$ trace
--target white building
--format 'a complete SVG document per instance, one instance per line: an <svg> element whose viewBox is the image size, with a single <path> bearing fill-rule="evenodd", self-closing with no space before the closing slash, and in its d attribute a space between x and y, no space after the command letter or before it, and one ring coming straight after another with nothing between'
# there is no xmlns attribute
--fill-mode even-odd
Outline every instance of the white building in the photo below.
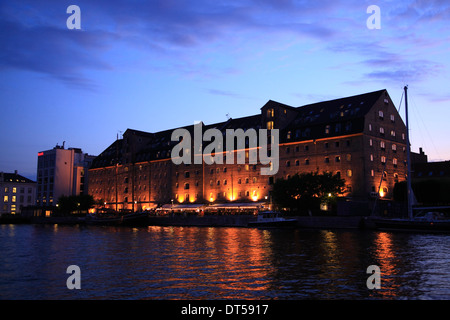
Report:
<svg viewBox="0 0 450 320"><path fill-rule="evenodd" d="M17 170L13 173L8 173L0 172L0 214L17 214L21 213L22 207L31 206L35 204L36 188L36 182L29 179L18 174Z"/></svg>
<svg viewBox="0 0 450 320"><path fill-rule="evenodd" d="M39 206L52 206L56 204L59 197L64 196L78 195L87 194L88 174L88 169L95 157L84 153L78 148L71 148L65 149L64 146L57 146L50 150L44 151L38 153L37 179L37 189L36 204Z"/></svg>

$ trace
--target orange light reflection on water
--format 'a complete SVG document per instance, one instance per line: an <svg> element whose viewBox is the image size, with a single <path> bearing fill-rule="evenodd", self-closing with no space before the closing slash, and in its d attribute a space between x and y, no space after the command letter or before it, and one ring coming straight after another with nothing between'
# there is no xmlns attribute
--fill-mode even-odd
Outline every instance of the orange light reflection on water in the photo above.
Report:
<svg viewBox="0 0 450 320"><path fill-rule="evenodd" d="M211 299L244 299L254 297L253 291L266 291L270 286L269 276L273 269L269 264L271 252L268 245L268 236L262 230L241 228L211 228L205 233L204 228L186 227L149 227L147 232L163 234L167 239L167 245L171 248L163 251L164 256L160 256L168 270L166 275L173 275L163 279L161 285L168 286L177 291L179 297L179 291L185 291L184 299L197 298L190 295L193 287L202 287L211 292ZM241 293L238 297L235 292Z"/></svg>
<svg viewBox="0 0 450 320"><path fill-rule="evenodd" d="M397 265L397 259L396 254L393 247L393 234L384 232L381 232L376 235L375 242L375 256L378 261L378 266L380 267L381 275L381 290L377 291L377 293L384 297L390 297L394 298L399 288L399 284L394 282L394 277L397 273L398 266Z"/></svg>

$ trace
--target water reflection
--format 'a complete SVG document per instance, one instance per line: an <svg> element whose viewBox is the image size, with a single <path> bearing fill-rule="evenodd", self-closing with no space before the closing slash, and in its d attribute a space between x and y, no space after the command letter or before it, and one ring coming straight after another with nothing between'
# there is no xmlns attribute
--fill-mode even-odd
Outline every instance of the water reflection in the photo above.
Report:
<svg viewBox="0 0 450 320"><path fill-rule="evenodd" d="M447 236L429 236L387 233L383 232L292 230L264 230L240 228L207 228L161 227L155 226L144 228L41 226L4 226L0 226L0 241L3 250L0 259L0 298L5 299L359 299L450 298L450 272L447 266L450 255L450 246ZM82 290L71 291L66 288L66 267L73 264L80 266L82 273ZM381 290L370 290L365 286L368 275L365 271L369 265L378 265L381 270Z"/></svg>

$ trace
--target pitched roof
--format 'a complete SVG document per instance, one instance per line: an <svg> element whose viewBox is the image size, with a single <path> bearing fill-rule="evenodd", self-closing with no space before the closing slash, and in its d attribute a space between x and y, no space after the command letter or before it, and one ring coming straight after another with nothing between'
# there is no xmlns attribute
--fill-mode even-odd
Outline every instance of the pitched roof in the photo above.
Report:
<svg viewBox="0 0 450 320"><path fill-rule="evenodd" d="M36 182L32 180L22 176L16 173L5 173L1 172L0 177L1 175L2 179L0 179L1 182L7 182L26 183L34 183Z"/></svg>
<svg viewBox="0 0 450 320"><path fill-rule="evenodd" d="M364 117L374 104L386 90L381 90L373 92L342 98L310 104L296 108L297 115L289 124L289 125L280 132L280 141L296 141L322 138L346 134L350 134L362 132L364 125ZM290 139L286 139L286 134L290 131L292 134ZM325 133L328 125L329 133Z"/></svg>
<svg viewBox="0 0 450 320"><path fill-rule="evenodd" d="M280 142L299 141L331 136L359 132L363 131L364 117L373 105L387 90L383 89L378 91L326 101L295 107L289 106L270 99L261 109L268 106L281 107L294 111L297 115L293 117L287 127L280 131ZM194 124L182 127L152 133L130 129L126 131L150 138L146 146L136 152L135 162L140 162L170 158L170 153L174 145L178 144L178 141L171 141L171 135L175 129L187 129L192 136L194 132ZM261 126L261 113L255 115L233 119L218 123L206 125L203 124L203 132L214 127L224 133L228 129L241 129L245 131L251 128L258 130ZM110 166L122 160L123 139L114 142L94 160L91 168ZM334 126L330 130L330 134L325 134L326 125ZM286 133L292 131L288 140Z"/></svg>

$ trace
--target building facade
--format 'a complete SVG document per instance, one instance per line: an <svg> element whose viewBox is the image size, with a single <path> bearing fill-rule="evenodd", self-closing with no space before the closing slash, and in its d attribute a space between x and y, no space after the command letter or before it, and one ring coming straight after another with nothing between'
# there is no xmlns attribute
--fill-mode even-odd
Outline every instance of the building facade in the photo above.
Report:
<svg viewBox="0 0 450 320"><path fill-rule="evenodd" d="M36 187L36 182L20 175L16 171L13 173L8 173L0 172L0 214L20 214L24 207L35 205Z"/></svg>
<svg viewBox="0 0 450 320"><path fill-rule="evenodd" d="M38 153L37 178L37 187L36 204L39 206L55 206L60 196L69 196L74 195L87 194L88 176L88 169L96 157L84 153L78 148L70 148L66 149L62 146L57 145L53 149L44 151Z"/></svg>
<svg viewBox="0 0 450 320"><path fill-rule="evenodd" d="M251 164L249 158L255 149L247 139L244 149L245 163L238 164L237 158L238 150L230 153L224 152L224 164L194 164L174 164L171 157L172 150L180 142L171 140L172 130L153 133L127 129L122 138L115 141L95 159L89 172L90 178L89 193L109 208L139 210L153 208L164 204L203 203L209 204L265 202L270 201L272 184L278 179L304 172L329 172L340 175L346 182L345 197L364 202L379 195L390 200L395 182L406 180L406 128L386 90L379 91L298 107L293 107L270 100L261 109L259 114L209 125L202 125L202 132L212 128L219 130L225 138L227 129L238 130L279 129L279 167L277 173L271 176L261 175L261 168L268 166L260 163ZM182 127L194 137L195 125ZM227 164L226 157L234 157L233 164ZM192 148L192 157L197 152Z"/></svg>

